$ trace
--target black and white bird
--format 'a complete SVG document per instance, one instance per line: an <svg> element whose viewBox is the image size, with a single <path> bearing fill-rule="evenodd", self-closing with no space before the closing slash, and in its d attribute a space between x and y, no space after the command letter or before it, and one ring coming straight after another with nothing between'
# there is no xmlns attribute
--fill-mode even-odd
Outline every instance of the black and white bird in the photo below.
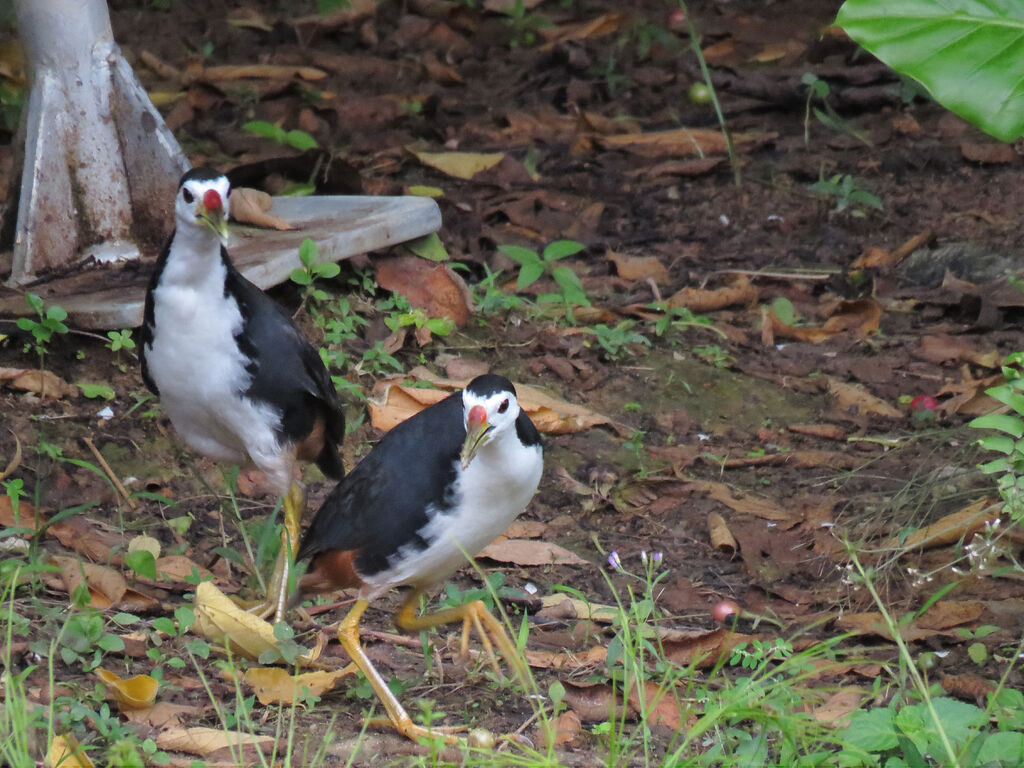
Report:
<svg viewBox="0 0 1024 768"><path fill-rule="evenodd" d="M312 559L307 573L300 579L297 596L344 588L358 588L357 600L339 628L339 642L373 686L396 730L411 738L439 735L449 742L457 740L451 734L415 725L360 646L359 621L371 601L394 587L411 587L394 620L399 629L410 633L460 620L464 622L462 645L465 652L470 627L475 627L494 665L493 643L520 679L525 680L526 668L500 623L480 600L418 617L419 595L443 581L504 531L527 506L539 485L543 464L540 434L519 404L513 384L503 377L489 374L474 378L462 392L453 394L395 426L327 497L303 537L296 560Z"/></svg>
<svg viewBox="0 0 1024 768"><path fill-rule="evenodd" d="M344 436L344 418L335 388L317 352L304 339L286 312L234 267L226 250L230 184L225 175L209 168L195 168L182 176L175 201L176 227L157 262L146 296L140 348L143 380L159 398L174 427L191 449L212 459L237 464L251 463L264 472L276 493L283 499L284 525L281 549L260 615L281 618L286 604L289 562L298 544L304 493L293 477L297 460L315 461L325 475L338 480L345 474L337 449Z"/></svg>

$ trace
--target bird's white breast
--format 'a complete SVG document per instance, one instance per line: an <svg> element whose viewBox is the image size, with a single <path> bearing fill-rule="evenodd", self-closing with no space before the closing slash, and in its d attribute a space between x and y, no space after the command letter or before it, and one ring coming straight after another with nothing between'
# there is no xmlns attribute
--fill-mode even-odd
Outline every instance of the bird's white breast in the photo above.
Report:
<svg viewBox="0 0 1024 768"><path fill-rule="evenodd" d="M248 361L239 349L235 336L242 327L243 319L236 300L223 292L226 269L218 256L213 264L190 264L184 259L170 259L153 294L154 324L153 339L146 356L149 373L159 389L161 402L176 430L191 448L216 460L243 463L250 457L260 466L261 454L276 455L276 437L268 425L277 421L267 407L242 396L252 378L246 369Z"/></svg>
<svg viewBox="0 0 1024 768"><path fill-rule="evenodd" d="M523 446L513 430L480 449L467 469L459 474L454 497L458 501L452 510L430 510L431 520L419 533L429 546L418 551L414 546L403 547L392 559L392 568L367 578L361 596L370 600L395 586L410 585L425 588L442 582L501 534L526 507L537 489L543 468L541 445Z"/></svg>

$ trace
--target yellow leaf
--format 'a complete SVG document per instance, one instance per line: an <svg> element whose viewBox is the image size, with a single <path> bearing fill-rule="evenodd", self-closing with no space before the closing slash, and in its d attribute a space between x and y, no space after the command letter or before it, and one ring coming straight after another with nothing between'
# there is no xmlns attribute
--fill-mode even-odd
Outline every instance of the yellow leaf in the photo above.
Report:
<svg viewBox="0 0 1024 768"><path fill-rule="evenodd" d="M161 550L161 545L159 541L148 535L143 534L133 538L128 545L128 552L144 551L148 552L153 556L154 561L160 558Z"/></svg>
<svg viewBox="0 0 1024 768"><path fill-rule="evenodd" d="M257 659L262 652L278 647L272 626L254 614L246 612L220 591L212 582L206 581L197 586L195 594L195 621L192 627L194 631L212 641L229 644L233 651L251 659Z"/></svg>
<svg viewBox="0 0 1024 768"><path fill-rule="evenodd" d="M128 679L124 679L112 672L101 668L96 671L97 675L113 695L121 711L128 711L146 709L152 706L155 700L158 688L158 682L149 675L138 675Z"/></svg>
<svg viewBox="0 0 1024 768"><path fill-rule="evenodd" d="M304 689L308 689L308 694L316 696L333 689L338 681L353 673L352 666L334 671L316 671L293 675L288 670L278 667L249 668L244 675L245 682L253 688L260 703L266 705L281 703L292 704L296 698L306 696Z"/></svg>
<svg viewBox="0 0 1024 768"><path fill-rule="evenodd" d="M264 652L278 647L272 625L255 615L244 610L225 595L211 582L207 581L197 585L195 596L195 620L192 630L214 642L228 644L234 652L250 659L256 659ZM302 661L309 662L315 660L315 654L298 657Z"/></svg>
<svg viewBox="0 0 1024 768"><path fill-rule="evenodd" d="M435 198L444 197L444 190L439 187L420 185L413 185L408 188L408 194L416 196L421 196ZM0 336L0 340L2 340L3 336Z"/></svg>
<svg viewBox="0 0 1024 768"><path fill-rule="evenodd" d="M46 762L48 768L86 768L95 768L94 764L82 750L76 738L70 734L63 736L54 736L47 753Z"/></svg>
<svg viewBox="0 0 1024 768"><path fill-rule="evenodd" d="M477 173L491 168L498 164L505 156L501 153L439 152L421 152L410 150L423 164L434 168L448 175L466 180L470 179Z"/></svg>

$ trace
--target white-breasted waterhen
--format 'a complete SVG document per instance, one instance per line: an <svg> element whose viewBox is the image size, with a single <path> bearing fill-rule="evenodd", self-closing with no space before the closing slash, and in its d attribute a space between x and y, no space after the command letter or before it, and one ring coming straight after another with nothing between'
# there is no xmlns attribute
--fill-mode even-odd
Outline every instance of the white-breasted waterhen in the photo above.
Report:
<svg viewBox="0 0 1024 768"><path fill-rule="evenodd" d="M394 618L397 627L408 634L462 619L462 650L465 654L471 625L476 630L495 669L494 644L522 683L526 680L526 666L501 625L480 600L418 617L420 595L441 582L497 537L524 510L537 489L544 464L539 433L518 402L513 384L501 376L489 374L474 378L461 393L455 393L392 428L328 496L303 537L296 559L312 558L308 571L300 580L297 596L343 588L358 588L357 599L337 632L342 646L371 683L394 727L409 738L442 736L449 744L458 740L450 731L416 726L364 652L359 639L359 622L370 601L392 588L402 586L411 588Z"/></svg>
<svg viewBox="0 0 1024 768"><path fill-rule="evenodd" d="M284 519L282 545L260 614L281 619L286 604L289 563L298 545L304 492L293 478L297 459L315 461L325 475L338 480L345 474L337 449L344 436L344 419L337 393L319 355L302 336L285 311L234 267L226 250L230 187L227 177L211 168L194 168L182 176L175 201L176 227L156 264L146 296L140 348L142 375L148 387L157 395L176 430L192 450L215 460L240 464L251 463L264 472L276 493L283 499Z"/></svg>

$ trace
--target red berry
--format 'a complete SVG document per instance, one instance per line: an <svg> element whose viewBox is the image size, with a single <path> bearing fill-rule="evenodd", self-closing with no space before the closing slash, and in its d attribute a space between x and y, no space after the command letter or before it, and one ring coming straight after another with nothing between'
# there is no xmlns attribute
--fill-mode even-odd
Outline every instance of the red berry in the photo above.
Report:
<svg viewBox="0 0 1024 768"><path fill-rule="evenodd" d="M724 622L732 616L738 617L742 611L739 606L734 600L722 600L714 605L712 614L715 622Z"/></svg>
<svg viewBox="0 0 1024 768"><path fill-rule="evenodd" d="M931 395L920 395L915 397L911 400L910 407L911 411L915 412L924 411L931 411L936 409L939 404L938 399Z"/></svg>
<svg viewBox="0 0 1024 768"><path fill-rule="evenodd" d="M684 11L680 8L674 8L669 14L668 20L670 26L679 26L685 23L686 19Z"/></svg>

